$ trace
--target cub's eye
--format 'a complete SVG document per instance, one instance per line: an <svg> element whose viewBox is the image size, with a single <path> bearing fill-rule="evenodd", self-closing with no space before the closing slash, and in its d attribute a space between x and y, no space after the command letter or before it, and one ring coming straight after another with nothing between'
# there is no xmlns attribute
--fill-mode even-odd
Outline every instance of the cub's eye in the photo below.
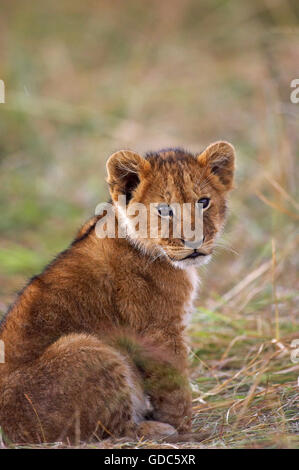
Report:
<svg viewBox="0 0 299 470"><path fill-rule="evenodd" d="M163 217L171 217L173 216L173 212L170 206L166 204L160 204L157 208L157 210L160 216Z"/></svg>
<svg viewBox="0 0 299 470"><path fill-rule="evenodd" d="M202 208L205 209L209 206L210 202L210 198L205 197L200 199L199 198L198 203L202 204Z"/></svg>

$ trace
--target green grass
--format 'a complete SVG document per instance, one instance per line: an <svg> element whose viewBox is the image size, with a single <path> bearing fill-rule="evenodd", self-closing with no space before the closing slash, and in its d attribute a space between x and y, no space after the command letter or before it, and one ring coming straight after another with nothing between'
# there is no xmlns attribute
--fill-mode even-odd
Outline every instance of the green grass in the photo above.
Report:
<svg viewBox="0 0 299 470"><path fill-rule="evenodd" d="M179 144L197 152L214 140L225 139L236 145L238 160L236 188L231 197L231 208L223 244L209 268L201 273L203 283L190 331L191 343L190 358L194 405L194 443L138 442L110 439L92 446L116 447L226 447L267 448L298 447L299 422L298 365L291 362L291 340L299 339L298 314L298 214L296 168L299 152L298 118L299 106L290 102L290 81L298 77L298 45L299 15L298 2L291 0L274 2L254 0L250 2L173 0L147 2L129 1L99 2L63 1L14 3L4 0L0 22L1 77L6 83L6 104L0 104L0 314L4 312L28 277L39 271L58 252L67 246L78 228L108 194L105 182L105 160L117 149L130 148L140 152ZM276 265L273 269L272 240L275 244Z"/></svg>

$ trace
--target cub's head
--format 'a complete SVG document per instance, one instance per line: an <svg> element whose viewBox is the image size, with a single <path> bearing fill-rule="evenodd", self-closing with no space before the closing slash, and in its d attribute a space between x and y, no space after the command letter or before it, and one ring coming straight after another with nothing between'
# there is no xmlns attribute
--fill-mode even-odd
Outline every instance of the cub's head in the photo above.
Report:
<svg viewBox="0 0 299 470"><path fill-rule="evenodd" d="M127 230L128 237L140 248L154 257L162 256L177 267L185 268L189 265L199 265L207 262L210 258L217 235L222 229L225 220L227 192L232 189L235 163L235 152L233 146L226 142L216 142L207 147L202 153L195 155L180 149L169 149L151 153L143 157L134 152L125 150L117 152L109 158L107 164L108 182L112 200L118 215L119 224Z"/></svg>

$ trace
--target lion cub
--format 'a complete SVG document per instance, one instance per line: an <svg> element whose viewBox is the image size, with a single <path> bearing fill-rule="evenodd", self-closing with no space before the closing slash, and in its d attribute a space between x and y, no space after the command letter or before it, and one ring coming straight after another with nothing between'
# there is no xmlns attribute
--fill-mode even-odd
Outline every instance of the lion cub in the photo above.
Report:
<svg viewBox="0 0 299 470"><path fill-rule="evenodd" d="M60 441L72 442L112 436L158 436L189 431L191 426L191 395L188 381L186 344L184 334L186 318L192 307L197 281L196 267L208 261L211 256L215 239L224 224L227 194L233 183L235 153L232 146L225 142L216 142L196 156L180 149L169 149L151 153L143 157L130 151L121 151L112 155L107 162L108 181L113 209L108 218L100 214L86 223L68 249L63 252L38 275L31 279L7 314L0 327L0 337L5 346L5 363L0 365L0 425L9 441L32 443ZM173 203L180 205L188 203L191 225L194 225L197 208L201 203L203 218L203 231L197 243L174 235L174 227L181 223L172 210ZM136 203L141 204L147 215L154 206L157 236L151 238L147 221L145 234L141 235L132 229L133 215L129 209ZM117 229L114 236L99 237L102 222L109 224L109 217L115 220L117 228L126 229L125 235ZM164 220L173 222L167 237L161 228ZM125 207L119 204L120 197L125 198Z"/></svg>

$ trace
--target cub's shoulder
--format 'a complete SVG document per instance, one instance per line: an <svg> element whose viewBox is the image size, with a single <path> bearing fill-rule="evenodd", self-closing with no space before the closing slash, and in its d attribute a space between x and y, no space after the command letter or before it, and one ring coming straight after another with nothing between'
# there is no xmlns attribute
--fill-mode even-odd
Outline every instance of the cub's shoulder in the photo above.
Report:
<svg viewBox="0 0 299 470"><path fill-rule="evenodd" d="M74 239L74 242L78 241L84 238L95 228L96 224L100 218L100 216L93 216L93 217L86 221L81 227L77 233Z"/></svg>

